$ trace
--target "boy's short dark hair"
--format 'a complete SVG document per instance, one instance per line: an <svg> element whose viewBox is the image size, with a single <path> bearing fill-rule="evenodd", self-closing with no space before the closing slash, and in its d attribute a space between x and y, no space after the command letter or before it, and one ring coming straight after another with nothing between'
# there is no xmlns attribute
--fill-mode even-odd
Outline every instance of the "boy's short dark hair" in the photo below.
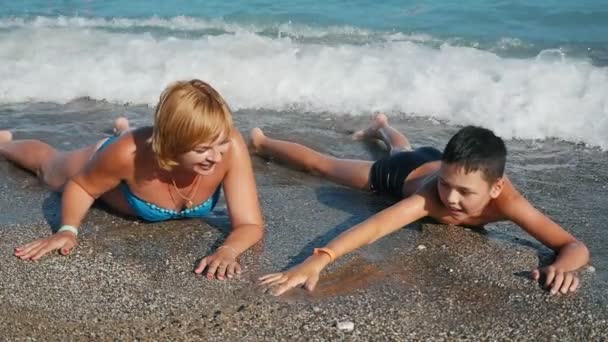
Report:
<svg viewBox="0 0 608 342"><path fill-rule="evenodd" d="M506 162L506 148L502 139L498 137L490 130L481 127L471 126L466 126L457 132L449 141L444 150L442 157L442 162L449 164L458 164L462 165L467 173L473 171L480 170L483 174L488 182L492 183L503 176Z"/></svg>

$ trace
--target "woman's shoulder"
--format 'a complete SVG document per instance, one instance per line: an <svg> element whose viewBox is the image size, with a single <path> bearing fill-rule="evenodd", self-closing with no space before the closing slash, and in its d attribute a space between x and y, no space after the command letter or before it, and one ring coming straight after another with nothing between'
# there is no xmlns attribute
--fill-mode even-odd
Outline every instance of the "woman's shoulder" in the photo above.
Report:
<svg viewBox="0 0 608 342"><path fill-rule="evenodd" d="M118 137L109 138L114 140L108 146L104 147L104 151L99 151L99 162L103 164L112 164L113 168L120 168L131 169L135 162L135 160L146 154L146 151L150 149L149 142L152 131L150 127L142 127L124 133Z"/></svg>

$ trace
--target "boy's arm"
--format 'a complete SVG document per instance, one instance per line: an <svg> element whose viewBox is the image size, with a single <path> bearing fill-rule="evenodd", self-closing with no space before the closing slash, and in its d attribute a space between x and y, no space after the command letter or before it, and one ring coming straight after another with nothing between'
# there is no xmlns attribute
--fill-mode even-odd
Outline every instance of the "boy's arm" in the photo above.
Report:
<svg viewBox="0 0 608 342"><path fill-rule="evenodd" d="M263 284L278 285L274 292L275 295L279 295L296 286L302 284L309 290L314 289L321 271L332 261L337 258L365 245L370 244L410 223L428 215L427 202L424 196L420 194L415 194L380 212L361 223L354 226L331 241L326 247L332 255L321 253L311 255L302 263L285 272L266 275L260 278Z"/></svg>
<svg viewBox="0 0 608 342"><path fill-rule="evenodd" d="M536 270L533 273L534 278L538 279L541 271L547 274L545 286L553 285L551 290L552 294L557 292L562 282L566 283L573 282L572 286L576 289L579 280L574 277L571 281L563 278L573 277L563 273L569 273L578 269L588 263L589 259L589 251L585 245L552 220L537 209L511 186L510 194L498 201L501 209L506 218L517 224L528 233L546 246L554 250L557 255L555 261L549 266L541 270ZM564 283L560 292L564 293L568 292L567 286Z"/></svg>
<svg viewBox="0 0 608 342"><path fill-rule="evenodd" d="M428 215L425 198L419 194L415 194L385 209L361 223L344 232L329 243L326 247L332 250L335 254L335 259L365 245L370 244L383 237L399 229L408 224ZM322 259L327 260L327 258Z"/></svg>

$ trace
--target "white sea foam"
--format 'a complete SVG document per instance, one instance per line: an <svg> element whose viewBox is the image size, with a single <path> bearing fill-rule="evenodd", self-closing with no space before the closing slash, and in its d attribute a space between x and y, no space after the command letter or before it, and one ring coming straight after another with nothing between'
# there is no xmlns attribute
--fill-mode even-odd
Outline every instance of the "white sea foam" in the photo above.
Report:
<svg viewBox="0 0 608 342"><path fill-rule="evenodd" d="M143 103L154 105L162 88L172 80L196 77L209 81L225 96L233 108L263 108L277 110L297 109L304 111L361 114L366 115L374 110L396 111L431 117L457 124L479 124L491 128L504 137L537 138L555 137L608 148L608 68L595 67L586 61L570 59L554 51L547 51L532 59L506 59L487 51L445 44L432 48L423 43L434 38L425 36L393 34L394 38L371 44L323 43L306 43L292 38L263 36L242 26L217 35L161 36L145 33L114 32L71 22L91 19L65 18L66 25L36 23L49 19L39 19L9 25L9 19L0 22L0 63L0 103L47 101L63 103L82 96L122 103ZM149 19L176 23L183 19ZM125 18L134 26L146 22Z"/></svg>

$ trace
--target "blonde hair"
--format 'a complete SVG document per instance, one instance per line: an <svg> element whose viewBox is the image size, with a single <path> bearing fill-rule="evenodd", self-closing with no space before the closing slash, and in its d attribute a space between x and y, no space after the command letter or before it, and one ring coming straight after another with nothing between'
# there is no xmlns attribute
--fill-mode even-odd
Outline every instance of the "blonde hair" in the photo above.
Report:
<svg viewBox="0 0 608 342"><path fill-rule="evenodd" d="M207 83L197 79L188 81L178 81L168 86L161 95L155 111L153 132L151 142L152 149L156 155L159 165L163 168L169 170L179 164L175 161L176 157L189 151L199 144L213 142L223 133L229 135L233 127L232 115L229 107L217 91Z"/></svg>

